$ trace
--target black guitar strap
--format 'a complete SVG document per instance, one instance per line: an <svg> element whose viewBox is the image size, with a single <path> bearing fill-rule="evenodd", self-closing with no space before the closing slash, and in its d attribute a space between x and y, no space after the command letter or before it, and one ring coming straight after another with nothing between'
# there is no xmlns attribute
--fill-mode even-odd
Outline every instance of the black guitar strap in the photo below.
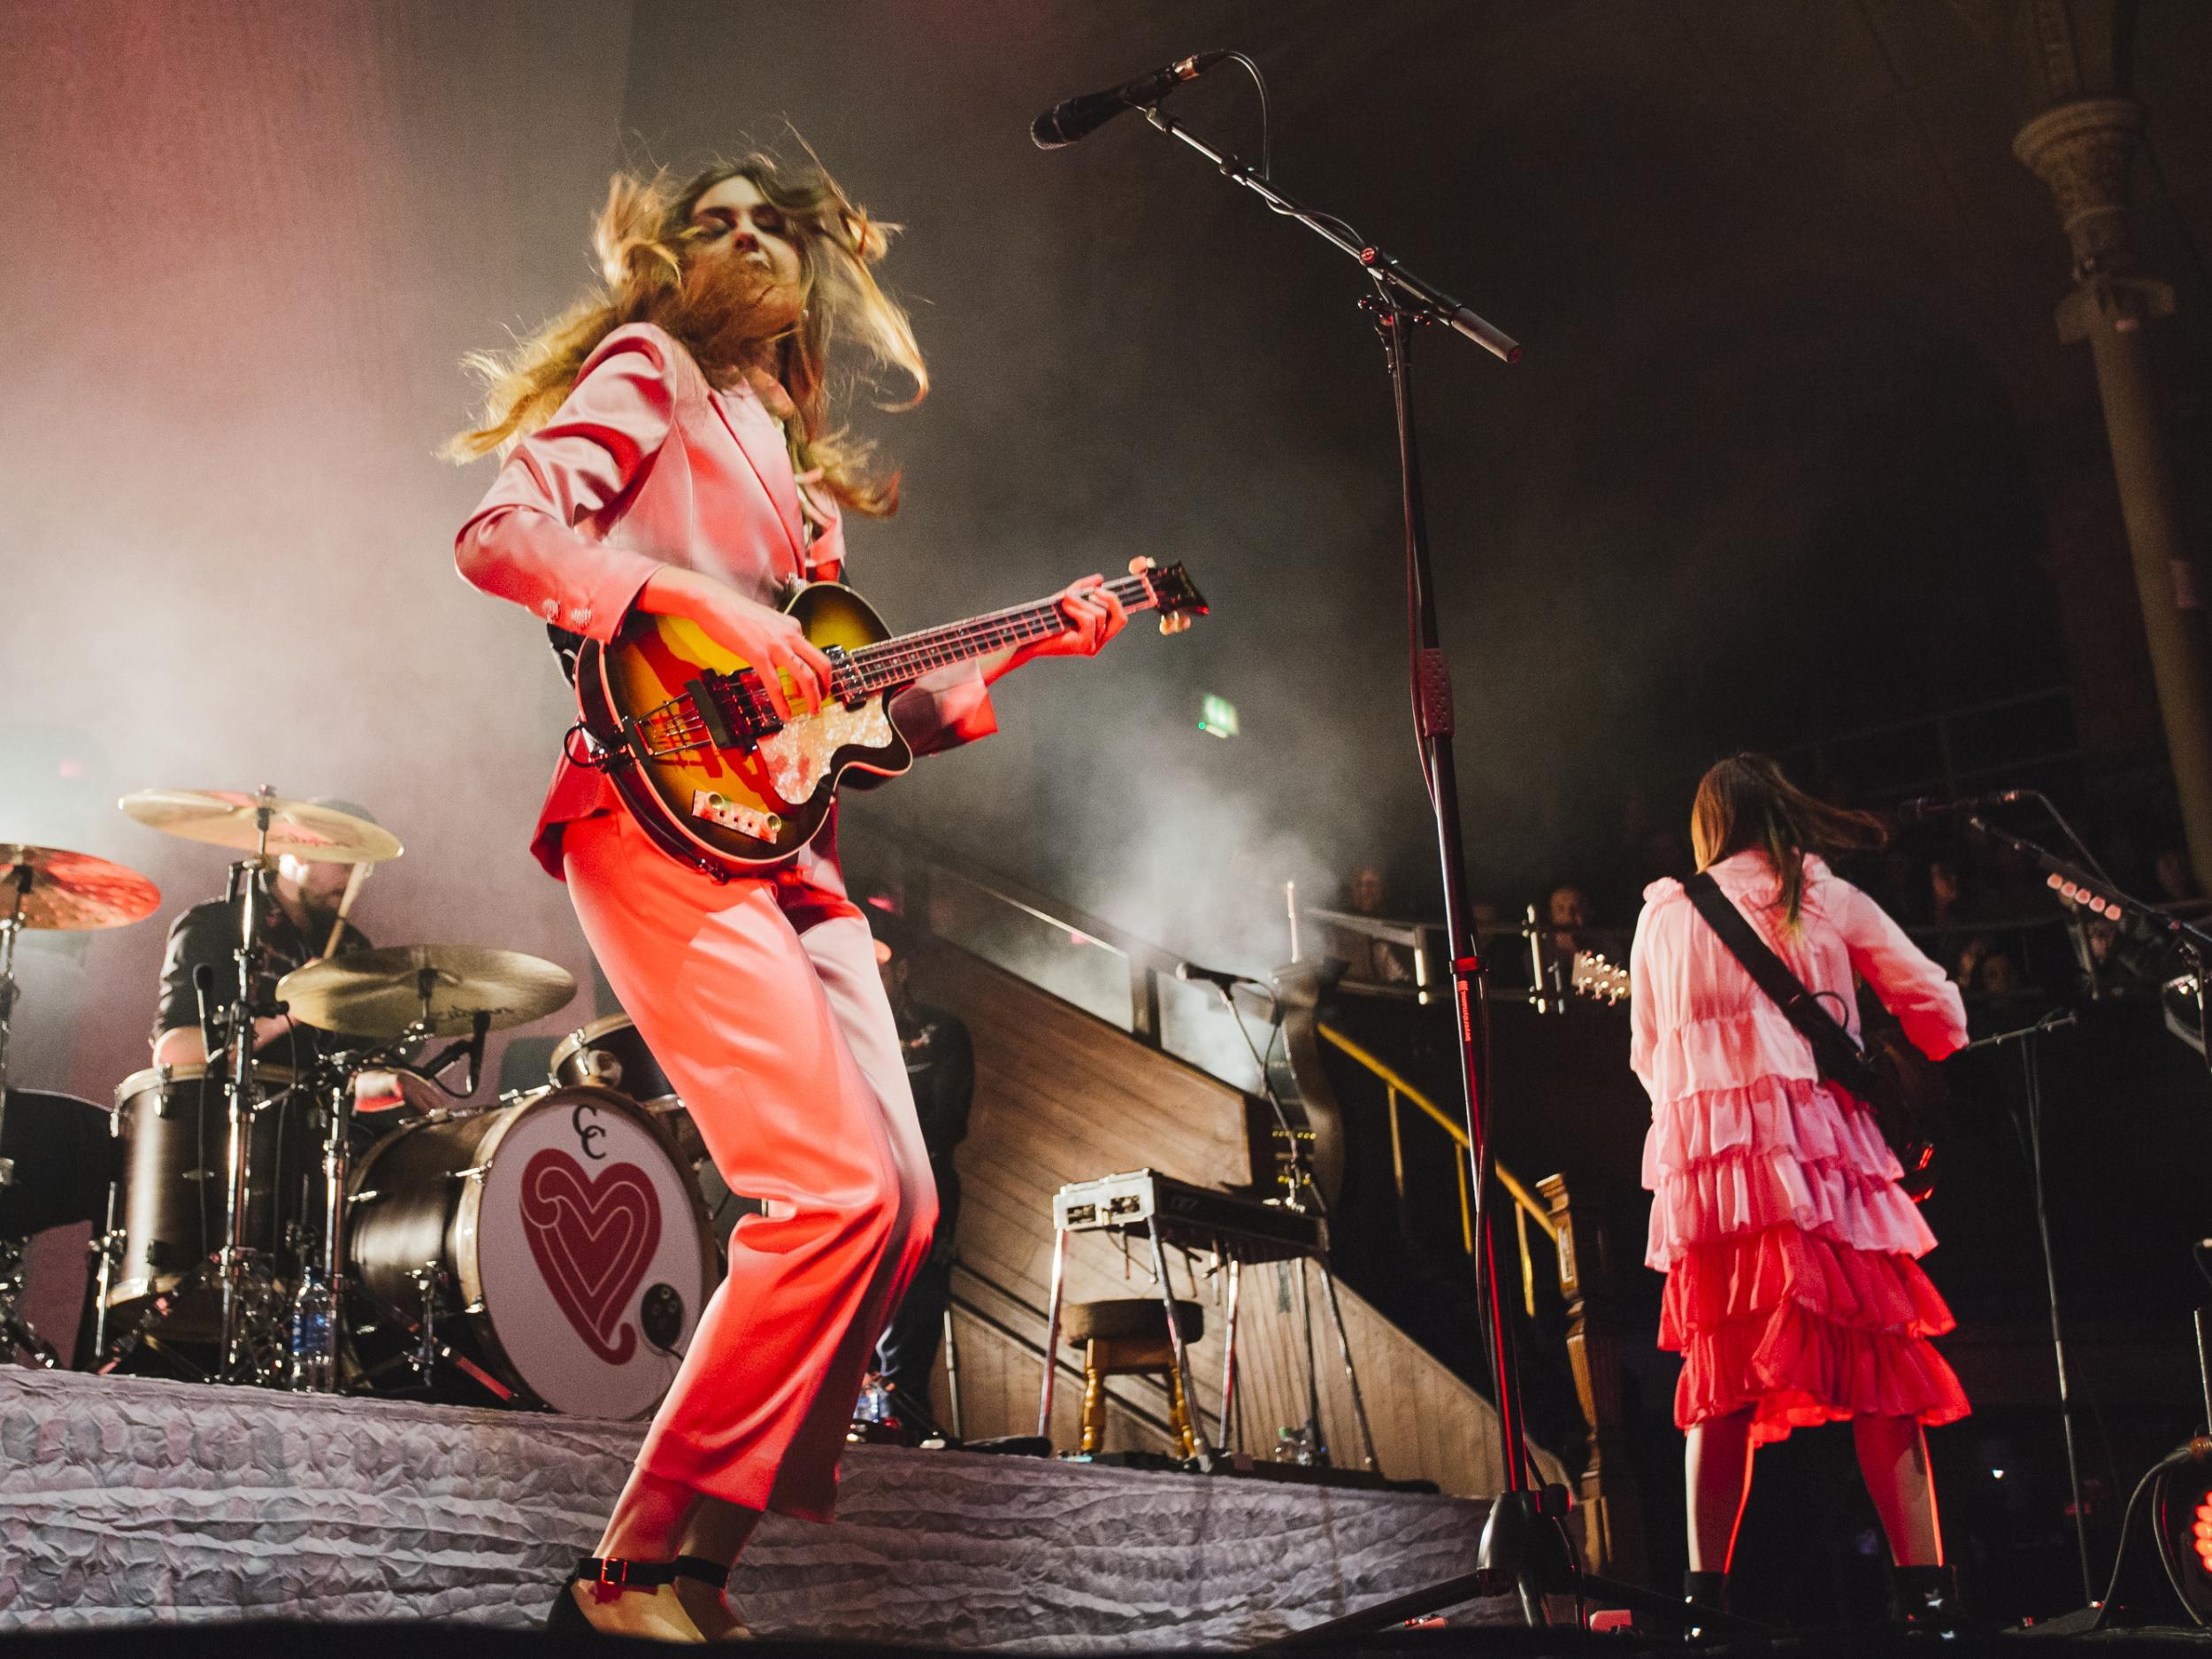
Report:
<svg viewBox="0 0 2212 1659"><path fill-rule="evenodd" d="M1846 1028L1836 1020L1765 941L1706 871L1686 879L1683 887L1696 909L1754 980L1812 1046L1820 1075L1863 1100L1869 1098L1873 1083L1864 1056Z"/></svg>

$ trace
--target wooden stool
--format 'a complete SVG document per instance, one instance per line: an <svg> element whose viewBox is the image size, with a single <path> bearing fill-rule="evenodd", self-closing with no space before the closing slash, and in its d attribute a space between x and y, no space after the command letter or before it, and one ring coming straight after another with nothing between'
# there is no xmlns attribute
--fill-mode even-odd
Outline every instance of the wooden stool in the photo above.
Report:
<svg viewBox="0 0 2212 1659"><path fill-rule="evenodd" d="M1069 1345L1084 1347L1086 1383L1081 1412L1081 1453L1095 1454L1102 1439L1105 1379L1114 1375L1147 1374L1165 1376L1170 1393L1170 1426L1185 1458L1197 1455L1197 1445L1162 1300L1143 1297L1069 1303L1063 1311L1062 1332ZM1179 1299L1175 1303L1177 1324L1186 1348L1202 1340L1205 1327L1202 1305Z"/></svg>

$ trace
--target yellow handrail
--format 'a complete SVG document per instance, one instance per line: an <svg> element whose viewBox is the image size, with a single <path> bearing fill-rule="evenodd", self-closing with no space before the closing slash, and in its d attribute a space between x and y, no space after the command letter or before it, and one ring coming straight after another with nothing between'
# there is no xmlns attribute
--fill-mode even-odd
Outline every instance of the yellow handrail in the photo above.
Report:
<svg viewBox="0 0 2212 1659"><path fill-rule="evenodd" d="M1429 1116L1463 1148L1468 1143L1464 1128L1384 1061L1325 1022L1317 1025L1318 1034ZM1494 1161L1492 1171L1520 1210L1555 1242L1559 1233L1548 1210L1509 1171Z"/></svg>

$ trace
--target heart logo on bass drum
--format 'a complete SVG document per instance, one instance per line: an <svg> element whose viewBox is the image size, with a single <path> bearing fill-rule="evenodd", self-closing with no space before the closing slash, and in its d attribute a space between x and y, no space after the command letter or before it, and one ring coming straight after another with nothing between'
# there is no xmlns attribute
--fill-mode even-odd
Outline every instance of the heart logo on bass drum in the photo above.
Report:
<svg viewBox="0 0 2212 1659"><path fill-rule="evenodd" d="M530 1248L547 1285L579 1335L599 1357L611 1364L626 1364L636 1350L637 1333L621 1316L660 1243L660 1200L644 1171L634 1164L617 1164L594 1176L572 1156L555 1147L537 1152L524 1167L520 1209Z"/></svg>

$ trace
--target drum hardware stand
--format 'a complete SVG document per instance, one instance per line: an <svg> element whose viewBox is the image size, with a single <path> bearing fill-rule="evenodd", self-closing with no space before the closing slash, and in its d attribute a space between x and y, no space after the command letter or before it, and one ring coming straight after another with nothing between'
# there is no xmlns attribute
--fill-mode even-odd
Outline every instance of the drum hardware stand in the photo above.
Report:
<svg viewBox="0 0 2212 1659"><path fill-rule="evenodd" d="M90 1353L95 1356L96 1369L107 1356L110 1305L115 1271L124 1248L124 1236L118 1224L117 1210L122 1186L119 1156L114 1178L109 1183L103 1225L87 1246L94 1263L95 1295ZM111 1111L109 1124L111 1141L119 1141L122 1127L119 1111Z"/></svg>
<svg viewBox="0 0 2212 1659"><path fill-rule="evenodd" d="M312 1257L304 1248L299 1252L301 1269L295 1294L290 1387L301 1393L337 1393L340 1375L340 1324L346 1287L343 1244L350 1161L354 1078L360 1068L338 1066L329 1080L323 1152L324 1204L319 1247Z"/></svg>
<svg viewBox="0 0 2212 1659"><path fill-rule="evenodd" d="M1537 1486L1530 1471L1512 1329L1500 1292L1489 1181L1492 1141L1487 1086L1485 965L1478 950L1463 871L1464 855L1452 741L1454 726L1449 670L1440 645L1409 381L1409 338L1416 326L1444 325L1510 364L1521 351L1511 338L1333 215L1310 210L1278 191L1261 171L1195 137L1155 103L1142 111L1151 127L1202 156L1233 185L1250 189L1273 211L1294 220L1359 265L1372 286L1361 306L1376 320L1392 388L1402 503L1412 710L1424 780L1432 810L1445 911L1476 1236L1477 1292L1498 1422L1502 1479L1478 1551L1483 1570L1512 1582L1529 1624L1548 1624L1547 1592L1572 1590L1577 1568L1564 1527L1568 1494L1562 1486Z"/></svg>
<svg viewBox="0 0 2212 1659"><path fill-rule="evenodd" d="M20 1303L26 1284L25 1265L27 1240L0 1239L0 1342L8 1353L19 1349L29 1355L37 1366L50 1371L62 1368L59 1355L21 1315Z"/></svg>
<svg viewBox="0 0 2212 1659"><path fill-rule="evenodd" d="M16 942L35 872L29 862L16 862L9 885L12 894L10 913L0 920L0 1145L4 1145L11 1018L18 987L13 970ZM57 1369L59 1363L54 1349L21 1317L20 1302L24 1286L23 1260L26 1241L0 1239L0 1339L10 1350L20 1348L45 1369ZM12 1184L13 1159L0 1156L0 1187Z"/></svg>
<svg viewBox="0 0 2212 1659"><path fill-rule="evenodd" d="M420 1298L420 1315L417 1346L409 1357L410 1365L426 1386L430 1383L439 1350L436 1335L437 1314L444 1278L441 1263L433 1259L407 1276L418 1286Z"/></svg>
<svg viewBox="0 0 2212 1659"><path fill-rule="evenodd" d="M227 1188L224 1240L216 1258L219 1285L220 1317L216 1380L227 1383L262 1381L266 1370L248 1335L246 1325L266 1325L272 1291L244 1235L250 1194L250 1120L261 1110L255 1062L255 1020L263 1014L282 1014L282 1007L273 1001L265 1007L257 1000L256 979L266 952L259 935L264 879L271 867L267 851L268 833L277 797L265 784L256 813L257 843L253 856L231 865L230 888L242 910L241 942L236 952L237 989L228 1017L226 1096L228 1139L226 1157ZM248 1309L250 1274L257 1279Z"/></svg>
<svg viewBox="0 0 2212 1659"><path fill-rule="evenodd" d="M18 936L24 926L24 913L35 876L34 866L27 860L11 859L14 864L9 886L12 890L9 915L0 921L0 1146L4 1146L8 1075L8 1056L12 1017L18 989L13 966ZM13 1160L0 1155L0 1187L12 1184Z"/></svg>

